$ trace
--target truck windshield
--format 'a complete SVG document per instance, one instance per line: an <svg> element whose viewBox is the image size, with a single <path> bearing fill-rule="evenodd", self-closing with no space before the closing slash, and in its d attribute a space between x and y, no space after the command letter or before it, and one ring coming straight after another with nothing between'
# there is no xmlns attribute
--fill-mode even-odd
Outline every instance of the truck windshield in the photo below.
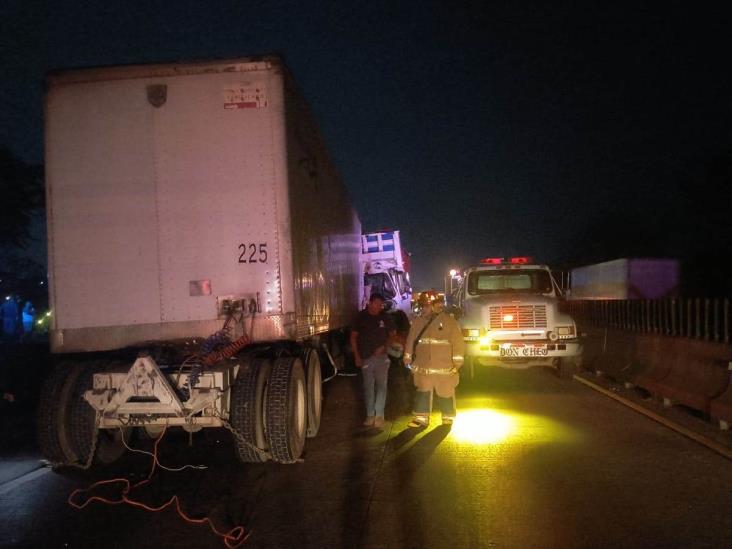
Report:
<svg viewBox="0 0 732 549"><path fill-rule="evenodd" d="M549 273L544 270L523 270L511 270L479 271L471 273L468 279L468 293L472 295L479 295L503 292L540 293L549 293L553 290Z"/></svg>
<svg viewBox="0 0 732 549"><path fill-rule="evenodd" d="M375 274L367 274L365 277L365 284L371 287L370 292L371 294L378 293L382 295L385 299L393 299L396 295L396 291L393 283L390 277L388 277L386 273L377 273Z"/></svg>

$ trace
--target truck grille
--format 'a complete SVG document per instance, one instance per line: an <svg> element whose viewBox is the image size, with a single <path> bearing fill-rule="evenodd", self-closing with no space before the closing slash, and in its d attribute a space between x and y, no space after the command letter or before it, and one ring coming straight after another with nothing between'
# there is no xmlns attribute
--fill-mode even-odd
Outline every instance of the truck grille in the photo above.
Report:
<svg viewBox="0 0 732 549"><path fill-rule="evenodd" d="M547 324L546 305L512 305L510 306L489 306L489 320L491 329L497 329L504 328L512 329L535 328L546 328ZM506 315L511 315L513 320L505 320Z"/></svg>

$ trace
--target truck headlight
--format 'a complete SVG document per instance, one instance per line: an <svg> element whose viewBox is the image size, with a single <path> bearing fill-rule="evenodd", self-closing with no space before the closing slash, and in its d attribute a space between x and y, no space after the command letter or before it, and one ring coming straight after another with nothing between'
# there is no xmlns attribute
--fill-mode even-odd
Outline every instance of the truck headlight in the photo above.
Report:
<svg viewBox="0 0 732 549"><path fill-rule="evenodd" d="M491 343L491 337L486 335L486 336L481 337L479 340L479 344L480 348L489 348Z"/></svg>
<svg viewBox="0 0 732 549"><path fill-rule="evenodd" d="M574 337L575 333L575 326L560 326L555 329L560 338L570 338Z"/></svg>

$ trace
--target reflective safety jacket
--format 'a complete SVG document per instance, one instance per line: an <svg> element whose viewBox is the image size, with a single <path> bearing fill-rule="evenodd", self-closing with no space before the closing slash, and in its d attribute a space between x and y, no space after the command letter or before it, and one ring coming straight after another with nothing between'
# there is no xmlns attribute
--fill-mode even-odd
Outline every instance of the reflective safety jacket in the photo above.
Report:
<svg viewBox="0 0 732 549"><path fill-rule="evenodd" d="M433 374L448 374L453 373L462 366L464 360L465 344L459 323L451 316L443 311L435 315L433 314L419 317L412 324L405 346L405 360L413 360L412 367L413 372L426 375ZM434 317L432 321L422 334L424 326ZM415 339L421 332L421 335L415 347ZM416 358L411 357L414 348L414 354Z"/></svg>

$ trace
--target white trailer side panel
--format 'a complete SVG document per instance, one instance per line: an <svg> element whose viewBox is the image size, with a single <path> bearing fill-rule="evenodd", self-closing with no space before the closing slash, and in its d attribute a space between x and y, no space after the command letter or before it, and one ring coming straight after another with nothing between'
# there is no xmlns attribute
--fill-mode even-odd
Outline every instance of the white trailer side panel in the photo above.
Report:
<svg viewBox="0 0 732 549"><path fill-rule="evenodd" d="M187 64L121 67L66 72L50 77L47 104L47 180L50 272L55 323L50 340L55 352L104 350L154 341L206 336L220 328L223 321L219 304L225 297L256 299L260 309L253 327L255 339L303 337L345 325L358 307L360 225L307 108L278 58Z"/></svg>
<svg viewBox="0 0 732 549"><path fill-rule="evenodd" d="M281 78L269 70L242 75L220 74L215 78L208 74L170 80L166 105L154 111L154 136L156 152L161 282L160 322L169 322L216 318L216 296L253 294L260 293L264 314L281 314L278 242L285 246L289 231L279 235L276 227L278 204L277 189L287 187L284 142L274 143L273 126L282 126ZM225 90L232 88L257 89L266 96L267 107L224 109ZM208 285L209 295L195 295L196 280ZM286 201L286 193L280 193L279 202Z"/></svg>
<svg viewBox="0 0 732 549"><path fill-rule="evenodd" d="M135 81L117 81L53 87L47 97L46 156L50 286L55 326L66 328L160 322L160 292L158 270L158 253L154 150L152 129L153 111L139 108L140 100L145 101L145 88Z"/></svg>
<svg viewBox="0 0 732 549"><path fill-rule="evenodd" d="M288 211L281 70L258 64L231 71L187 71L183 74L143 67L121 79L116 69L101 69L78 78L52 80L47 105L47 176L51 269L56 349L81 350L112 347L152 339L201 336L213 332L220 324L217 300L223 296L257 296L264 316L283 316L280 246L285 249L285 275L290 269L289 226L278 226L278 208ZM286 324L279 318L276 323L278 331L269 337L282 336ZM163 91L164 100L155 106L155 89Z"/></svg>
<svg viewBox="0 0 732 549"><path fill-rule="evenodd" d="M360 266L360 222L352 207L344 186L328 155L325 145L309 109L290 78L285 78L289 189L290 201L289 220L291 224L292 246L292 279L297 338L342 327L350 323L358 308L362 277Z"/></svg>
<svg viewBox="0 0 732 549"><path fill-rule="evenodd" d="M572 270L571 285L571 299L627 299L628 273L628 259L618 259L602 263L581 267Z"/></svg>
<svg viewBox="0 0 732 549"><path fill-rule="evenodd" d="M671 259L643 258L623 258L573 269L571 275L571 299L604 299L608 300L641 299L654 299L674 297L678 294L680 279L679 265L677 260Z"/></svg>

